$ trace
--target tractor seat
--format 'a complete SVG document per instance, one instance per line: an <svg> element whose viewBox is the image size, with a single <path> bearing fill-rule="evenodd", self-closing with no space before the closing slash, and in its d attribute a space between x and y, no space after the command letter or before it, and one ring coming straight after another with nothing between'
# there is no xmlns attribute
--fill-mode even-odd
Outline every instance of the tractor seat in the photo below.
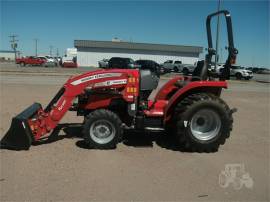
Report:
<svg viewBox="0 0 270 202"><path fill-rule="evenodd" d="M192 81L198 81L203 80L203 76L204 77L202 74L204 73L202 72L204 65L204 60L201 60L197 62L197 65L192 74L191 82Z"/></svg>
<svg viewBox="0 0 270 202"><path fill-rule="evenodd" d="M159 80L158 76L154 73L149 70L140 70L140 96L141 100L147 100L153 90L157 88Z"/></svg>
<svg viewBox="0 0 270 202"><path fill-rule="evenodd" d="M182 80L178 80L174 85L179 88L181 88L188 84L189 82L196 81L201 81L202 79L202 70L204 66L204 60L202 60L197 62L197 65L193 72L191 77L189 76L184 76L184 79Z"/></svg>

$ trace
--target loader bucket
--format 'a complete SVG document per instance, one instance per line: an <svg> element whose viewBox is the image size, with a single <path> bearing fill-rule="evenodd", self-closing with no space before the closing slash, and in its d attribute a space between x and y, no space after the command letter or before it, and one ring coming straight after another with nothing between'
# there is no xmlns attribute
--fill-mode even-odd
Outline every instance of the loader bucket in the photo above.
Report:
<svg viewBox="0 0 270 202"><path fill-rule="evenodd" d="M12 119L12 122L10 127L8 131L1 140L1 149L20 150L28 150L34 140L34 136L30 127L29 128L28 120L37 114L38 110L41 109L41 104L37 103L34 103L22 112Z"/></svg>

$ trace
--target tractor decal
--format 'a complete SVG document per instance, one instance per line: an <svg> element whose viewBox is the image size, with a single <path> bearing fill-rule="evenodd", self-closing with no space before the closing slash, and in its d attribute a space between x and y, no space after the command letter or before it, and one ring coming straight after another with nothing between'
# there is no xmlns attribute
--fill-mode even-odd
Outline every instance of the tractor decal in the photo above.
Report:
<svg viewBox="0 0 270 202"><path fill-rule="evenodd" d="M106 81L97 83L94 85L95 87L108 86L117 85L126 84L127 83L127 79L122 79L118 80Z"/></svg>
<svg viewBox="0 0 270 202"><path fill-rule="evenodd" d="M80 85L78 84L84 83L89 81L103 78L114 77L118 77L122 75L121 73L106 73L102 74L99 74L93 75L83 78L76 80L70 83L73 85Z"/></svg>
<svg viewBox="0 0 270 202"><path fill-rule="evenodd" d="M252 188L254 183L252 178L250 177L249 173L245 171L245 169L244 164L227 164L226 163L225 168L219 175L219 184L222 188L226 188L230 186L231 183L232 185L232 187L236 190L240 190L245 184L245 187L250 189Z"/></svg>

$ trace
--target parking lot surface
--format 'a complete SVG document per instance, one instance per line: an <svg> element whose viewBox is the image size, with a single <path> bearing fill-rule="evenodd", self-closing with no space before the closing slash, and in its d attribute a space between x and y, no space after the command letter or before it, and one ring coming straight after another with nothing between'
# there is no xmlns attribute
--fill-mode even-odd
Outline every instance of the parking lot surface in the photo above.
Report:
<svg viewBox="0 0 270 202"><path fill-rule="evenodd" d="M270 180L269 169L269 154L270 128L269 124L270 118L270 85L266 83L260 83L253 81L229 81L229 88L223 91L222 97L231 107L235 107L239 110L234 115L234 127L231 136L218 152L208 154L183 152L162 133L126 134L123 143L119 144L116 150L91 150L84 147L80 133L80 127L75 124L63 127L59 134L58 140L47 144L32 146L29 151L17 151L1 150L1 168L0 179L1 201L121 201L132 200L153 201L269 201L269 184ZM16 71L2 71L0 76L1 88L1 108L0 113L1 117L0 136L2 137L8 129L13 117L34 102L39 102L45 107L71 73L79 73L79 70L47 70L54 73L43 73L47 71L30 72L26 73L20 69ZM72 112L68 112L61 123L81 123L83 119ZM220 177L225 171L228 175L225 181L230 183L226 188L220 181ZM232 184L238 182L243 183L239 190ZM169 78L163 77L160 83L164 83ZM226 167L231 169L226 171Z"/></svg>

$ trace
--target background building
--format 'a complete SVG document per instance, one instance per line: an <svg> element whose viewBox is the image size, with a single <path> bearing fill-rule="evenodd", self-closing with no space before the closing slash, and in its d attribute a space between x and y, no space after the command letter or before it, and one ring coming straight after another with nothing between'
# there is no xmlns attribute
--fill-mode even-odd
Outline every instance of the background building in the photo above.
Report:
<svg viewBox="0 0 270 202"><path fill-rule="evenodd" d="M77 49L75 48L67 48L66 51L66 57L76 57L77 55Z"/></svg>
<svg viewBox="0 0 270 202"><path fill-rule="evenodd" d="M142 59L148 59L153 60L159 63L163 63L167 60L179 60L186 64L194 64L198 60L200 52L201 54L204 48L196 46L168 45L158 44L139 43L116 41L104 41L82 40L75 40L74 45L77 49L77 60L78 66L98 66L98 61L105 59L109 59L112 57L126 57L131 58L135 60Z"/></svg>
<svg viewBox="0 0 270 202"><path fill-rule="evenodd" d="M15 53L14 51L4 50L0 50L0 61L14 61L15 59ZM18 52L17 53L18 55Z"/></svg>

